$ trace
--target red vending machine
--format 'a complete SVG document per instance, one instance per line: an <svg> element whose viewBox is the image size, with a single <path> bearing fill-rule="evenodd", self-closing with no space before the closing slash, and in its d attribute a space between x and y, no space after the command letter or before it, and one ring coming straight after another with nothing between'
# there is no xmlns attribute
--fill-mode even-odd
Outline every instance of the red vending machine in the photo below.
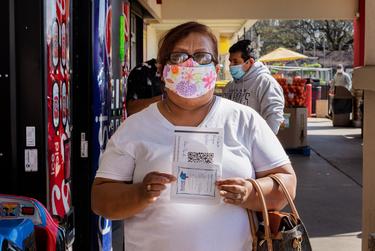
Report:
<svg viewBox="0 0 375 251"><path fill-rule="evenodd" d="M71 4L70 0L55 0L53 1L45 1L44 40L46 50L45 67L47 90L47 142L48 192L49 196L48 205L53 215L57 215L63 218L66 215L72 213L71 184L71 134L72 130L71 111L71 74L72 70L70 58L70 39L72 25L71 24Z"/></svg>
<svg viewBox="0 0 375 251"><path fill-rule="evenodd" d="M4 126L3 133L8 135L8 149L1 163L1 193L13 194L37 198L66 231L68 245L72 246L74 239L74 218L71 191L72 119L71 107L72 87L71 76L72 72L71 55L72 15L71 0L39 0L35 1L19 0L5 0L0 5L2 10L8 10L5 38L10 38L7 42L8 46L7 61L2 63L7 64L9 71L6 92L1 92L1 99L7 100L2 109L7 110L8 119L2 122Z"/></svg>

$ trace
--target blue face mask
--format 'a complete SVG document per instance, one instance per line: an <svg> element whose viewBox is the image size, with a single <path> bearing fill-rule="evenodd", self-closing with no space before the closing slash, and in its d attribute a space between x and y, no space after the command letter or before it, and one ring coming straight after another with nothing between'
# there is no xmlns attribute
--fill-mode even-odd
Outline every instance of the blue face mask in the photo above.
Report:
<svg viewBox="0 0 375 251"><path fill-rule="evenodd" d="M239 64L241 65L236 65L230 66L230 72L232 76L235 80L239 80L240 79L245 75L245 71L243 69L243 65L245 64Z"/></svg>

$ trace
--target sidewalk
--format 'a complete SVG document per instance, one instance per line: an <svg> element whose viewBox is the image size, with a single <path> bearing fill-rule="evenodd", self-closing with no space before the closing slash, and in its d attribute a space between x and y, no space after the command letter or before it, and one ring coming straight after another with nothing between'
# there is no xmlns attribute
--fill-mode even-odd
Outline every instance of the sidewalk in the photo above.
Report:
<svg viewBox="0 0 375 251"><path fill-rule="evenodd" d="M314 251L328 251L333 250L346 251L361 250L361 236L362 184L362 142L360 129L354 128L333 128L330 120L326 119L313 118L309 118L308 125L308 140L309 144L312 149L310 158L300 155L291 155L291 160L298 177L298 186L296 202L299 211L309 233Z"/></svg>

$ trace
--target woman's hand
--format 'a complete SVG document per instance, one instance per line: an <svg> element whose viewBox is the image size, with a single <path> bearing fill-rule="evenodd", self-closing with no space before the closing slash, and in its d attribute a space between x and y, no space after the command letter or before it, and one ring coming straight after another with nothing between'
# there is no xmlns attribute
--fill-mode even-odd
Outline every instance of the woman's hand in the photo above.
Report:
<svg viewBox="0 0 375 251"><path fill-rule="evenodd" d="M155 202L158 198L161 195L162 191L166 189L166 184L172 183L173 182L177 180L176 177L170 174L157 172L149 172L144 178L142 184L142 193L149 203Z"/></svg>
<svg viewBox="0 0 375 251"><path fill-rule="evenodd" d="M216 182L216 184L225 203L237 205L245 207L245 203L249 197L249 196L253 190L253 188L252 184L248 181L242 178L229 178L231 179L220 180Z"/></svg>

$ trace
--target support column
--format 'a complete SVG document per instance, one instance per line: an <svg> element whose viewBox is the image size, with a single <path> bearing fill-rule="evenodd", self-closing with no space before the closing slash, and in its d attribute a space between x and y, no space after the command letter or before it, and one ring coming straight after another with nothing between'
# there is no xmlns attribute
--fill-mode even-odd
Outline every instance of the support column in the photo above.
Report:
<svg viewBox="0 0 375 251"><path fill-rule="evenodd" d="M372 250L369 246L373 244L369 241L372 233L375 233L375 198L374 194L375 188L375 133L375 45L373 41L375 41L375 16L371 14L375 12L375 2L371 1L359 0L360 17L365 18L364 36L364 66L360 68L355 69L353 76L353 84L355 89L364 89L364 127L363 136L364 140L363 147L363 186L362 219L362 251ZM361 58L357 58L358 62L360 62Z"/></svg>
<svg viewBox="0 0 375 251"><path fill-rule="evenodd" d="M362 206L363 204L362 229L362 250L365 251L369 250L370 244L368 241L371 233L375 234L375 199L374 195L375 187L375 164L374 166L375 158L375 137L374 133L375 125L375 90L365 90L365 101L364 105L365 109L364 119L365 117L364 126L364 137L363 160L363 199ZM375 85L375 80L372 80L372 84ZM373 74L374 79L375 77L375 70Z"/></svg>

